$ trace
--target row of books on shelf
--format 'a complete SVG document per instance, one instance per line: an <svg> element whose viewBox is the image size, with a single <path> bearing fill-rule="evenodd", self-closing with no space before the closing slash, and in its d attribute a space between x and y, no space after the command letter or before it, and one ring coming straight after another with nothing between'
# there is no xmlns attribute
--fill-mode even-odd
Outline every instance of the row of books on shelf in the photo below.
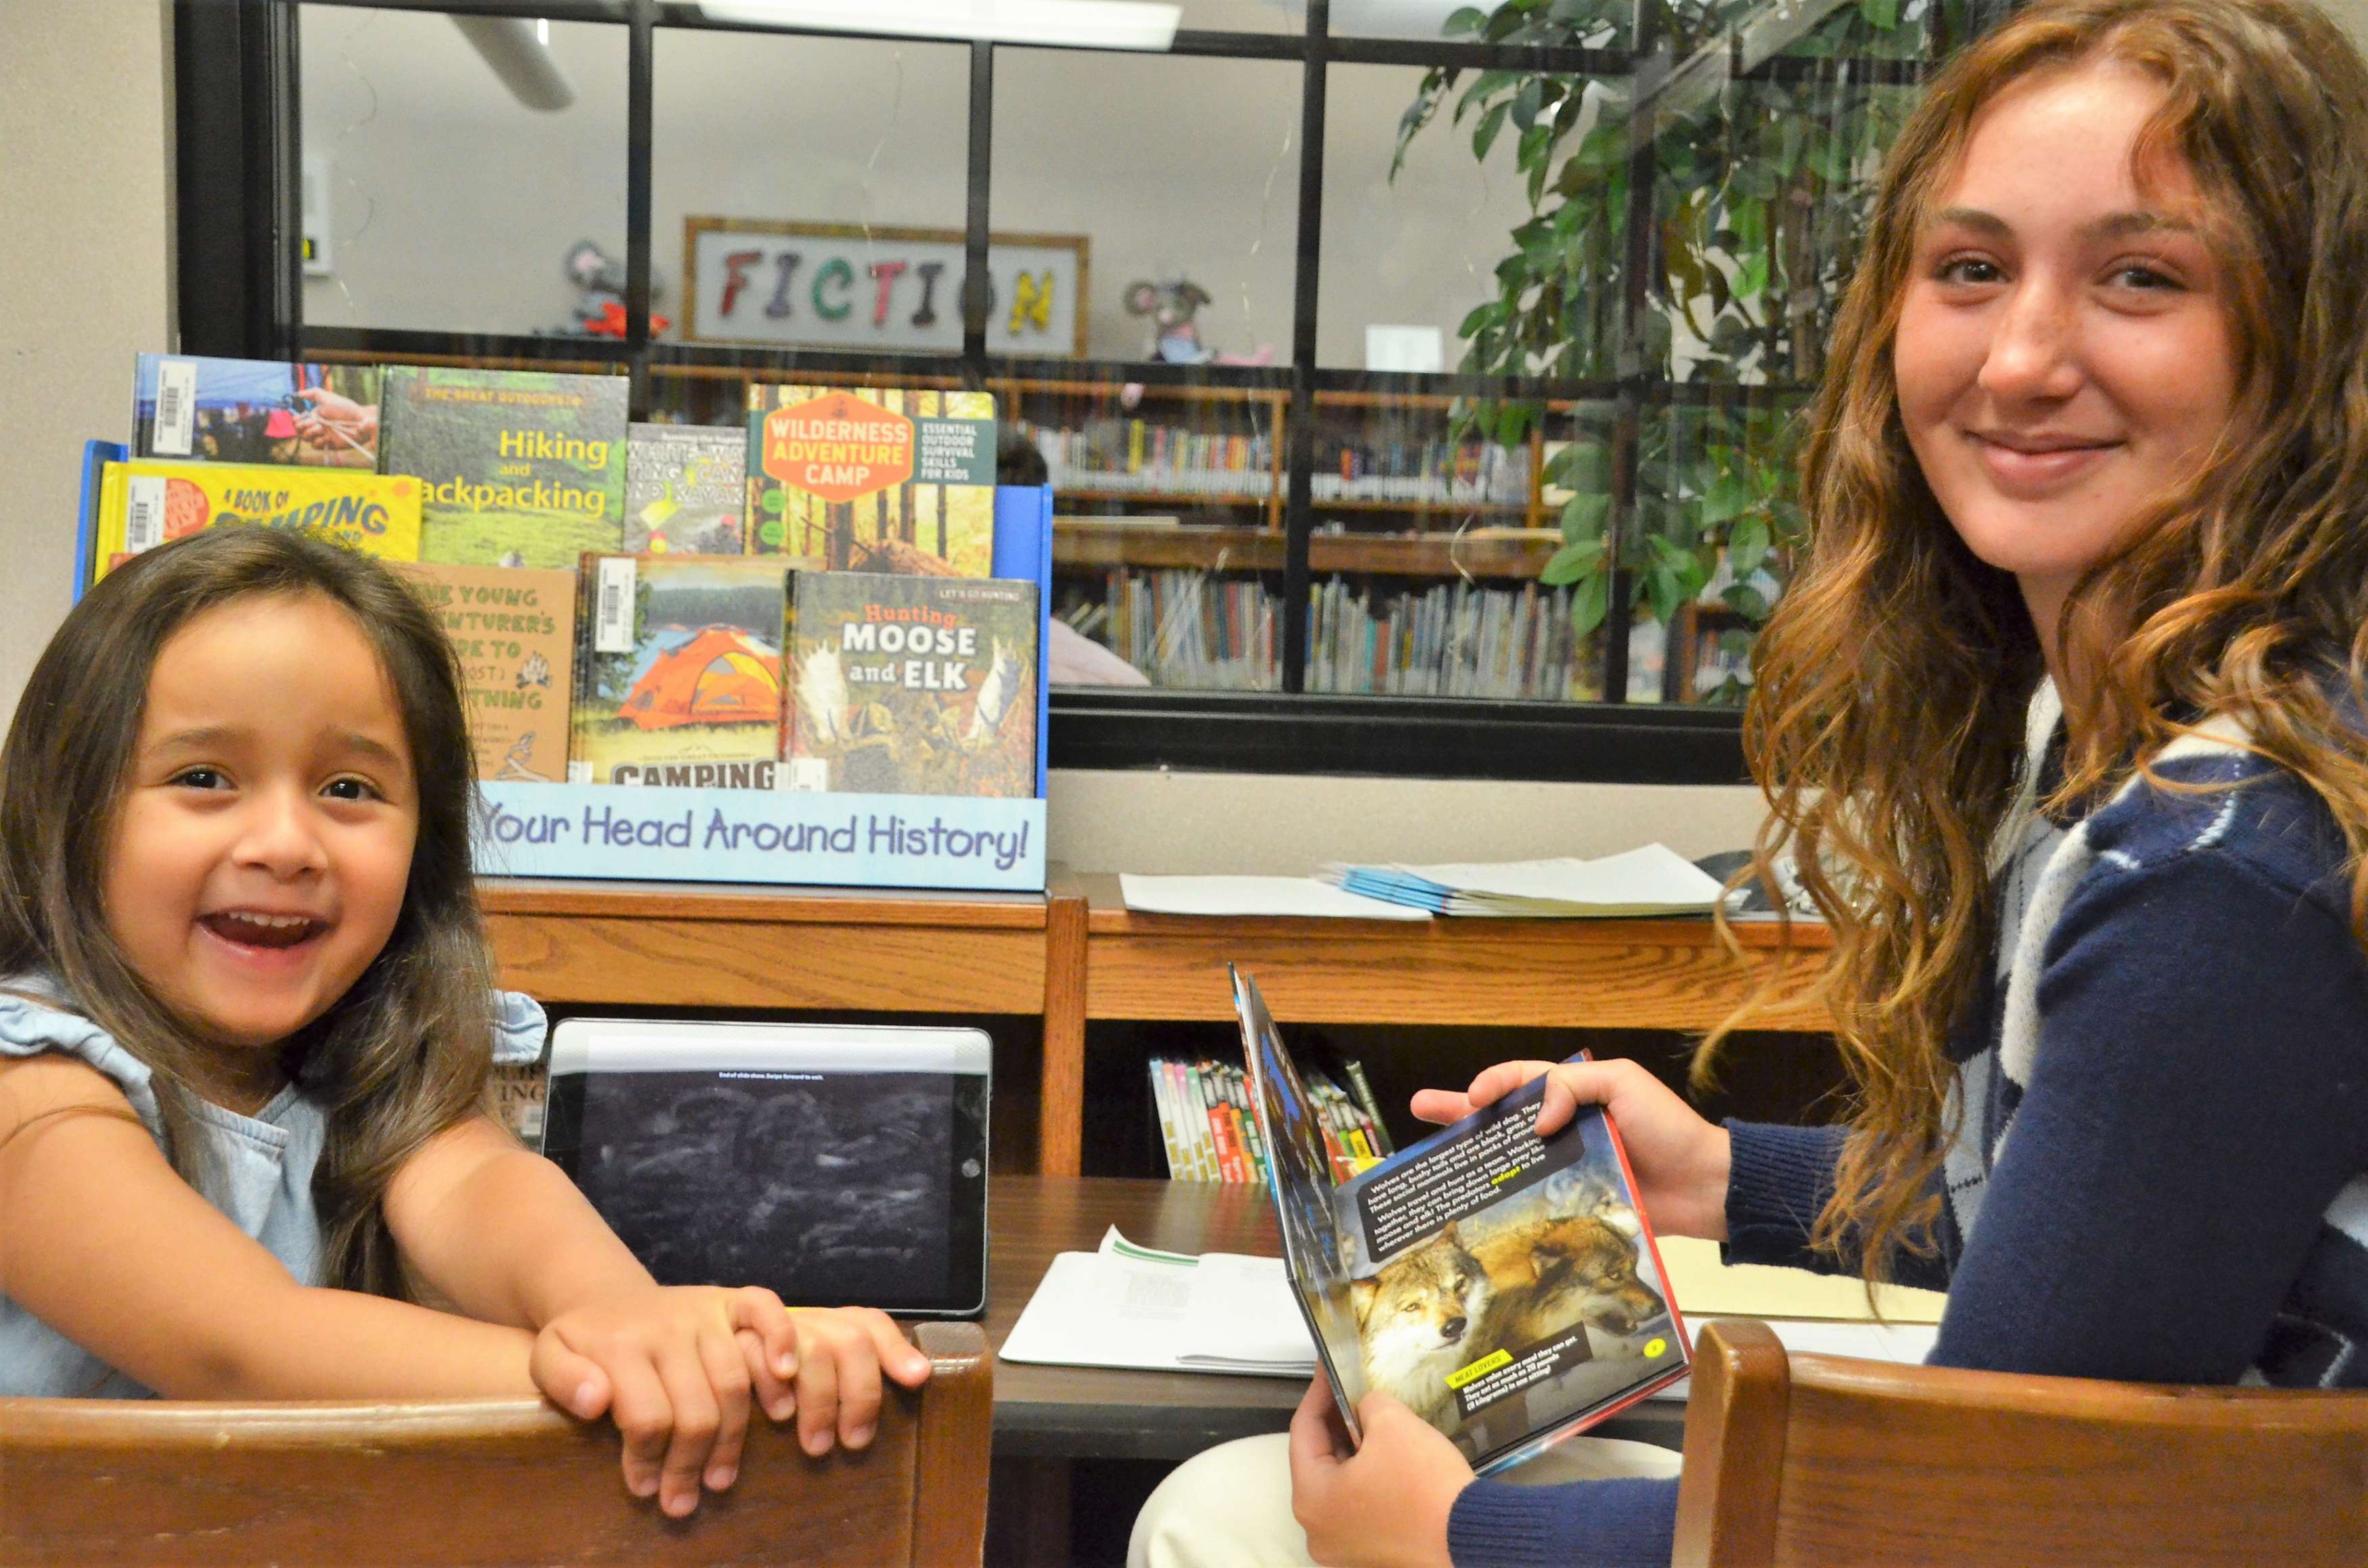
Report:
<svg viewBox="0 0 2368 1568"><path fill-rule="evenodd" d="M994 400L985 394L757 386L746 432L626 426L623 378L394 366L376 369L142 356L129 450L97 442L85 495L85 576L93 583L130 558L188 533L236 523L302 528L387 559L409 577L448 630L462 665L481 777L490 779L1012 798L1040 793L1042 506L1020 519L1036 536L1006 552L1031 576L995 578Z"/></svg>
<svg viewBox="0 0 2368 1568"><path fill-rule="evenodd" d="M1320 467L1310 477L1315 501L1361 501L1418 504L1523 506L1531 499L1531 465L1528 449L1469 441L1452 442L1441 439L1425 442L1397 441L1372 442L1341 448L1336 471Z"/></svg>
<svg viewBox="0 0 2368 1568"><path fill-rule="evenodd" d="M1149 1082L1171 1179L1267 1184L1269 1159L1251 1107L1250 1087L1241 1064L1204 1058L1192 1062L1156 1056L1148 1062ZM1351 1061L1341 1063L1349 1089L1319 1070L1304 1074L1308 1103L1329 1161L1333 1181L1343 1182L1394 1151L1360 1064Z"/></svg>
<svg viewBox="0 0 2368 1568"><path fill-rule="evenodd" d="M1273 448L1267 435L1224 435L1150 426L1140 420L1090 419L1078 430L1026 426L1023 430L1045 460L1049 480L1055 488L1129 494L1182 494L1223 499L1264 500L1272 490Z"/></svg>
<svg viewBox="0 0 2368 1568"><path fill-rule="evenodd" d="M1543 589L1533 582L1512 587L1487 587L1465 580L1439 584L1422 591L1360 593L1335 576L1311 595L1308 689L1312 691L1560 700L1570 695L1576 643L1568 587Z"/></svg>
<svg viewBox="0 0 2368 1568"><path fill-rule="evenodd" d="M1258 578L1224 577L1194 567L1144 571L1112 570L1103 574L1099 597L1087 584L1071 583L1058 612L1073 630L1102 642L1156 685L1201 689L1281 690L1281 651L1277 630L1277 601Z"/></svg>

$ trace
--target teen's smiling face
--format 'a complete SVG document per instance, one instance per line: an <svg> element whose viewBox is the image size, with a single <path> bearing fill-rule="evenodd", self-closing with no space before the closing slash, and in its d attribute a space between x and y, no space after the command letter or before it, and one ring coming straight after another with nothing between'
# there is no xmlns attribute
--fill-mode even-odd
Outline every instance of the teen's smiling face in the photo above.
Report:
<svg viewBox="0 0 2368 1568"><path fill-rule="evenodd" d="M114 827L103 890L109 931L134 968L176 1014L219 1045L267 1049L325 1013L385 947L402 907L417 827L417 801L404 728L389 682L370 643L346 610L317 595L242 597L196 616L166 641L151 678L142 726ZM248 1062L249 1083L268 1090L270 1063Z"/></svg>
<svg viewBox="0 0 2368 1568"><path fill-rule="evenodd" d="M2148 170L2144 190L2132 157L2140 131L2164 101L2160 85L2124 66L2102 64L2045 73L2015 84L1981 112L1960 166L1927 216L1903 301L1893 355L1904 428L1928 483L1954 528L1981 561L2016 574L2044 642L2052 643L2063 598L2081 573L2122 542L2134 522L2192 473L2227 425L2237 390L2237 350L2226 311L2226 283L2203 233L2203 209L2189 171L2173 154Z"/></svg>

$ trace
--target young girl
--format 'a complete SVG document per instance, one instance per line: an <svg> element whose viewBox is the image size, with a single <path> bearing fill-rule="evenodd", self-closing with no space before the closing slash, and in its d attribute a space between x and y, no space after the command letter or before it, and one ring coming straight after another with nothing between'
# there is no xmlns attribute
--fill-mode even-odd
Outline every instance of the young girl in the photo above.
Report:
<svg viewBox="0 0 2368 1568"><path fill-rule="evenodd" d="M290 1399L541 1394L586 1421L609 1413L622 1433L625 1484L679 1517L734 1479L753 1397L775 1421L796 1419L808 1453L869 1442L881 1402L880 1373L917 1385L930 1366L880 1312L787 1311L768 1290L657 1287L554 1166L521 1148L480 1109L495 1049L531 1061L543 1024L531 1001L493 992L468 853L472 768L457 664L435 620L386 569L362 556L288 532L248 528L205 532L147 553L102 580L64 620L22 694L0 767L0 1393ZM413 1304L431 1292L459 1313Z"/></svg>
<svg viewBox="0 0 2368 1568"><path fill-rule="evenodd" d="M1418 1096L1417 1114L1445 1119L1548 1072L1543 1132L1596 1101L1618 1121L1655 1224L1727 1244L1728 1256L1948 1288L1935 1364L2179 1383L2368 1387L2368 777L2361 699L2368 665L2368 376L2357 337L2368 315L2368 67L2323 16L2285 0L2085 0L2031 7L1942 70L1894 150L1831 353L1804 461L1812 549L1759 645L1748 731L1755 772L1773 804L1759 858L1783 847L1835 936L1828 995L1856 1094L1846 1131L1706 1123L1634 1063L1498 1065L1461 1093ZM1289 1436L1292 1524L1217 1544L1212 1516L1156 1494L1136 1531L1138 1562L1667 1564L1677 1482L1636 1479L1538 1487L1475 1481L1444 1437L1376 1395L1352 1455L1313 1390Z"/></svg>

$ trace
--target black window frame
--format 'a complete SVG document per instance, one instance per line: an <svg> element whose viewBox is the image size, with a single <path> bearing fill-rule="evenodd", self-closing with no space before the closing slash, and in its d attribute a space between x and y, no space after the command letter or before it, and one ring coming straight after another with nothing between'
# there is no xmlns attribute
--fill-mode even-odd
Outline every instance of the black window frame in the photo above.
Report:
<svg viewBox="0 0 2368 1568"><path fill-rule="evenodd" d="M677 0L175 0L179 345L183 352L281 359L325 350L396 360L440 357L614 362L630 374L635 416L649 408L653 364L884 374L915 373L917 358L657 342L650 335L655 34L659 28L780 33L780 29L714 21ZM304 326L299 257L299 4L610 24L628 29L626 333L622 340ZM1304 33L1178 32L1171 54L1297 62L1303 68L1292 362L1284 367L1189 367L1196 383L1288 392L1291 415L1281 631L1284 692L1247 694L1168 689L1053 689L1048 749L1053 768L1181 768L1239 772L1634 783L1731 784L1745 779L1740 713L1728 708L1626 701L1627 637L1606 636L1602 701L1584 703L1304 694L1315 397L1327 391L1612 402L1630 428L1642 413L1675 403L1783 390L1672 382L1634 370L1600 382L1327 369L1316 364L1327 69L1333 64L1510 68L1601 76L1668 73L1668 51L1652 48L1650 3L1638 0L1634 50L1576 50L1332 36L1328 0L1307 0ZM1081 369L1119 381L1188 380L1187 369L1132 362L1020 359L985 352L985 301L966 297L962 354L928 358L926 373L986 379L1076 378ZM995 50L996 43L971 42L965 238L971 276L984 278L990 212ZM1611 538L1634 514L1635 465L1614 463ZM1984 29L2009 9L2009 0L1974 0L1971 30ZM1622 567L1610 583L1612 605L1627 604L1632 584ZM1631 180L1632 205L1652 201L1650 177ZM1904 82L1921 78L1923 64L1889 65ZM1759 69L1771 74L1803 64L1780 58ZM1649 140L1634 154L1649 171Z"/></svg>

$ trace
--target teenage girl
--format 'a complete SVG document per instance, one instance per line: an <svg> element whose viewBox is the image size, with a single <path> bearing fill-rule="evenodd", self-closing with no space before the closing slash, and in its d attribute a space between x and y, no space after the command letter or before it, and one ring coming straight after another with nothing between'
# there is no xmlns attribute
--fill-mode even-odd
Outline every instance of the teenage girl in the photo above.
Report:
<svg viewBox="0 0 2368 1568"><path fill-rule="evenodd" d="M1809 556L1759 642L1747 735L1772 811L1759 860L1786 850L1834 935L1829 997L1854 1092L1848 1128L1712 1127L1634 1063L1498 1065L1463 1092L1417 1096L1417 1115L1444 1120L1548 1073L1542 1132L1591 1101L1617 1120L1655 1224L1725 1243L1729 1256L1947 1288L1936 1365L2180 1383L2368 1387L2368 752L2362 742L2368 611L2368 67L2317 9L2283 0L2085 0L2026 9L1941 72L1893 151L1832 347L1804 459ZM1137 1562L1668 1564L1677 1481L1477 1482L1444 1437L1376 1394L1352 1454L1318 1388L1301 1408L1283 1452L1232 1445L1179 1470L1137 1523Z"/></svg>
<svg viewBox="0 0 2368 1568"><path fill-rule="evenodd" d="M610 1415L622 1434L625 1484L678 1517L734 1481L752 1399L777 1422L794 1418L808 1453L870 1441L881 1401L880 1373L917 1385L930 1366L882 1313L787 1311L768 1290L658 1287L554 1166L521 1147L481 1109L495 1046L539 1047L541 1010L492 990L467 844L472 769L457 664L436 622L391 572L365 557L288 532L245 527L204 532L142 555L101 581L68 616L30 676L0 757L0 1393L225 1400L542 1395L583 1420Z"/></svg>

